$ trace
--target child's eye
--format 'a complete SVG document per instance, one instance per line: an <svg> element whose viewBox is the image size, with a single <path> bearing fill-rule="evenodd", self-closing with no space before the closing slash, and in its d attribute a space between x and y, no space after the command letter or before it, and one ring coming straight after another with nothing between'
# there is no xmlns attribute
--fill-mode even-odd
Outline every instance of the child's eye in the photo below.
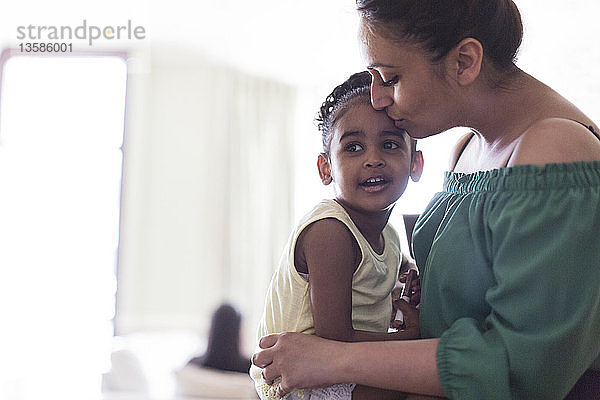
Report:
<svg viewBox="0 0 600 400"><path fill-rule="evenodd" d="M383 81L381 84L381 86L385 87L389 87L395 85L399 80L399 76L397 75L390 79L391 80Z"/></svg>
<svg viewBox="0 0 600 400"><path fill-rule="evenodd" d="M363 148L360 144L356 143L351 143L347 145L346 145L344 149L348 152L356 152L362 150L363 150Z"/></svg>
<svg viewBox="0 0 600 400"><path fill-rule="evenodd" d="M387 141L383 143L383 148L387 150L393 150L399 148L399 145L395 142L391 141Z"/></svg>

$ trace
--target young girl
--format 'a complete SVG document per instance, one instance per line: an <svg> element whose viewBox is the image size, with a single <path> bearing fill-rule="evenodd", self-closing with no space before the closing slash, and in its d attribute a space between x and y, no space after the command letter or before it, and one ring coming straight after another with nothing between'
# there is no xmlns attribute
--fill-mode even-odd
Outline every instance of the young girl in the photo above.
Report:
<svg viewBox="0 0 600 400"><path fill-rule="evenodd" d="M407 327L396 332L388 333L392 311L391 293L397 280L401 263L403 272L409 268L408 261L401 253L397 234L387 221L395 203L405 190L409 177L414 181L418 180L422 171L423 161L421 152L415 150L415 142L404 130L396 128L384 111L376 111L370 104L370 76L367 71L352 76L329 95L320 110L318 119L323 141L323 152L318 157L317 165L323 185L334 185L335 199L322 201L302 219L289 240L278 268L273 277L267 294L264 314L258 330L258 337L274 332L295 331L343 341L371 341L413 339L419 336L418 330ZM350 399L354 384L341 384L326 388L292 392L290 398L317 399ZM250 371L261 399L276 399L277 383L270 384L262 379L261 370L253 366ZM353 397L361 397L358 393L368 389L360 388Z"/></svg>

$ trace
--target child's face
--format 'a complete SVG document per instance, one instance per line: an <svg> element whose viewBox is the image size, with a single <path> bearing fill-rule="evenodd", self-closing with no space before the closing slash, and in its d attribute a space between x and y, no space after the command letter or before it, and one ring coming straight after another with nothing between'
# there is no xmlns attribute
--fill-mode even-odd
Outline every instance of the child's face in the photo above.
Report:
<svg viewBox="0 0 600 400"><path fill-rule="evenodd" d="M393 120L388 117L384 111L377 111L369 103L363 102L352 106L337 122L333 128L329 158L321 156L320 165L321 176L325 184L333 182L337 199L354 209L366 212L375 212L390 209L405 190L409 177L413 174L413 179L418 179L422 165L418 160L422 160L420 153L416 162L412 160L410 137L405 132L395 127Z"/></svg>

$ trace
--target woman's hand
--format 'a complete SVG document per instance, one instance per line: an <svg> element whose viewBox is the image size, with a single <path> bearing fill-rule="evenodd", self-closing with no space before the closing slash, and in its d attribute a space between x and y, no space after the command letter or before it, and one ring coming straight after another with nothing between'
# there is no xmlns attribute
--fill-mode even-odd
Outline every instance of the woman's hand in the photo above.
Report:
<svg viewBox="0 0 600 400"><path fill-rule="evenodd" d="M339 362L346 350L344 349L345 343L323 339L313 335L298 333L283 333L264 336L259 342L261 350L253 355L252 360L253 364L263 369L263 378L269 383L281 376L281 380L276 394L282 397L293 389L298 388L307 388L324 387L342 382L336 379L336 374L344 369Z"/></svg>
<svg viewBox="0 0 600 400"><path fill-rule="evenodd" d="M330 386L334 384L346 382L392 390L415 393L419 392L428 394L443 395L437 369L436 355L439 339L386 341L349 343L329 340L312 335L297 333L271 334L262 338L259 343L262 350L253 355L252 360L256 366L263 369L263 378L269 383L280 377L277 395L281 397L296 388L313 388ZM410 316L409 321L413 320L412 307L404 302L399 306Z"/></svg>

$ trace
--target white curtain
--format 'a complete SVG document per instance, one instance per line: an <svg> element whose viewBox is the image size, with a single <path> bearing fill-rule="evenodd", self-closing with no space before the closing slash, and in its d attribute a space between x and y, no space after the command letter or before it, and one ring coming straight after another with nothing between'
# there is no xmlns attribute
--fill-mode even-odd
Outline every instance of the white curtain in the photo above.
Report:
<svg viewBox="0 0 600 400"><path fill-rule="evenodd" d="M151 329L191 329L206 332L212 311L223 301L230 301L241 310L244 316L246 344L253 342L254 330L262 309L266 289L290 230L293 216L293 121L296 95L293 87L238 72L232 69L198 60L179 65L166 59L154 60L146 72L131 77L131 93L126 143L116 325L118 334Z"/></svg>
<svg viewBox="0 0 600 400"><path fill-rule="evenodd" d="M229 176L227 240L227 272L223 275L225 296L239 306L246 316L247 324L254 328L262 311L265 293L272 273L278 262L293 221L293 133L294 97L290 88L271 82L239 76L236 81L235 100L235 114L231 120L229 135Z"/></svg>

